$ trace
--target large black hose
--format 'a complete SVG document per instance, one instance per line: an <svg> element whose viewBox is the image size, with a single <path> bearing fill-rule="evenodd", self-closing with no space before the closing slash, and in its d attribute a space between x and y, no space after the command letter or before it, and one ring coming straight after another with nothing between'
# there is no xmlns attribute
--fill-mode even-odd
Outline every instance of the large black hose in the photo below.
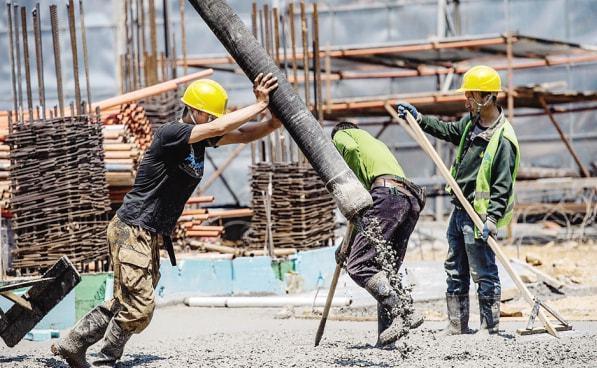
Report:
<svg viewBox="0 0 597 368"><path fill-rule="evenodd" d="M272 73L278 78L279 86L273 93L270 100L270 109L282 122L325 184L327 189L333 196L338 207L344 216L350 219L362 210L372 205L372 200L370 195L346 164L331 142L325 136L322 129L301 99L288 82L283 74L254 37L241 20L224 0L188 0L232 56L250 80L254 80L259 73Z"/></svg>

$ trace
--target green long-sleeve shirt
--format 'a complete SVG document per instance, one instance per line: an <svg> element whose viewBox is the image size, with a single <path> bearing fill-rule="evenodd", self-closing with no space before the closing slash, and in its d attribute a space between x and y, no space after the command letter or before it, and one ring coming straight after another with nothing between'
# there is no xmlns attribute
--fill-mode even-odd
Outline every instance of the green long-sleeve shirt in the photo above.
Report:
<svg viewBox="0 0 597 368"><path fill-rule="evenodd" d="M390 150L384 143L377 139L367 132L361 129L345 129L337 132L334 136L332 142L343 157L347 164L367 190L371 190L371 185L375 178L382 175L393 175L405 178L404 171Z"/></svg>
<svg viewBox="0 0 597 368"><path fill-rule="evenodd" d="M492 166L490 200L487 215L496 221L504 216L509 196L513 189L512 175L515 167L516 149L510 141L502 137L499 144ZM503 111L497 123L470 139L473 129L469 129L469 135L455 179L469 202L473 203L476 184L476 179L486 147L496 127L504 118ZM466 126L470 120L471 116L467 115L460 120L453 122L444 122L434 117L424 116L420 123L421 128L429 134L458 146ZM458 204L458 200L453 197L453 203Z"/></svg>

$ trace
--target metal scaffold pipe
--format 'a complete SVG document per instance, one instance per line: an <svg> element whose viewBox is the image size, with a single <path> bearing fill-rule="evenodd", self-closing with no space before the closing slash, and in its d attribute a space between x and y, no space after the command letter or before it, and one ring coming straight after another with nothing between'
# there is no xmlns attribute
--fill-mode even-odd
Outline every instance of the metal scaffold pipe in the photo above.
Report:
<svg viewBox="0 0 597 368"><path fill-rule="evenodd" d="M254 80L259 73L272 73L278 78L279 88L271 94L270 109L282 122L325 184L327 189L333 196L342 214L349 219L372 204L371 196L348 167L329 139L325 137L322 128L271 58L260 45L238 16L224 0L189 0L193 6L238 64L250 80Z"/></svg>

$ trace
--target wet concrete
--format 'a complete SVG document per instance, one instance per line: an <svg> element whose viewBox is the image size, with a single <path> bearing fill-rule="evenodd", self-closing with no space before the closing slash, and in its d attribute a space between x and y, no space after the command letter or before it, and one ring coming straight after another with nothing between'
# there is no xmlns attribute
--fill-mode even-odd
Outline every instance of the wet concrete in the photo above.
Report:
<svg viewBox="0 0 597 368"><path fill-rule="evenodd" d="M315 349L313 343L318 321L293 319L281 320L272 318L277 309L213 309L177 306L158 309L150 326L143 334L134 336L126 348L121 367L334 367L565 367L597 367L597 322L574 322L575 331L563 333L560 340L547 335L517 336L514 330L523 326L522 322L503 322L501 335L492 337L476 335L445 337L439 332L446 322L428 322L405 337L409 348L404 359L397 350L381 350L372 347L376 339L376 322L349 322L329 321L321 345ZM12 350L0 344L0 367L67 367L64 363L53 358L49 351L50 342L36 343L24 341ZM98 346L90 348L90 358L97 352Z"/></svg>

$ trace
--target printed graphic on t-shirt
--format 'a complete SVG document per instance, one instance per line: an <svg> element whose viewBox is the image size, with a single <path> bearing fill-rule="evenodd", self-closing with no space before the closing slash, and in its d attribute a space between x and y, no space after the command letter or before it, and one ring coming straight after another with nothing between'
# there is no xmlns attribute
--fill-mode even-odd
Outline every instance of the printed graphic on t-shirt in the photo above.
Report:
<svg viewBox="0 0 597 368"><path fill-rule="evenodd" d="M178 167L186 173L192 177L197 179L201 179L203 175L204 166L204 162L196 160L195 152L193 147L191 144L190 149L190 153Z"/></svg>

